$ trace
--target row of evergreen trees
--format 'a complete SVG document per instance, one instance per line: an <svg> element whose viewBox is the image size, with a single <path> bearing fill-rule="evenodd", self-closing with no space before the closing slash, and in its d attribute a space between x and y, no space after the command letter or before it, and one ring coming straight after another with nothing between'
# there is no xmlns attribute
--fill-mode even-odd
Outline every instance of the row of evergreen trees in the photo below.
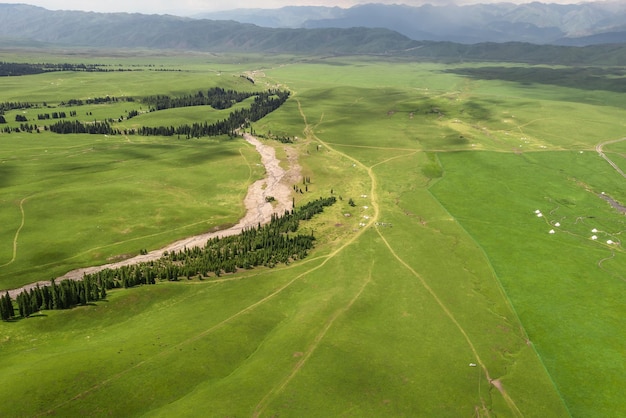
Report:
<svg viewBox="0 0 626 418"><path fill-rule="evenodd" d="M27 132L31 133L37 131L35 132L39 132L39 128L36 126L32 124L25 123L21 123L18 127L10 127L8 126L4 127L2 131L6 133L17 132L17 133L22 132ZM2 119L1 121L2 116L0 116L0 123L2 123Z"/></svg>
<svg viewBox="0 0 626 418"><path fill-rule="evenodd" d="M85 305L91 302L106 298L106 287L92 278L85 277L79 281L66 279L62 281L57 285L53 279L50 286L37 286L29 291L25 291L19 294L16 299L19 315L24 318L43 309L54 310L68 309L78 305Z"/></svg>
<svg viewBox="0 0 626 418"><path fill-rule="evenodd" d="M28 75L39 74L45 72L45 71L40 65L36 65L24 63L0 62L0 76L13 76Z"/></svg>
<svg viewBox="0 0 626 418"><path fill-rule="evenodd" d="M52 118L53 119L63 119L67 117L67 116L66 112L60 111L62 112L52 112L52 114L48 113L38 114L37 117L38 120L48 120ZM70 111L70 116L76 116L76 112L74 111Z"/></svg>
<svg viewBox="0 0 626 418"><path fill-rule="evenodd" d="M28 109L33 107L37 107L32 103L26 102L0 102L0 114L4 114L4 112L17 109Z"/></svg>
<svg viewBox="0 0 626 418"><path fill-rule="evenodd" d="M92 302L106 298L106 287L102 282L90 277L85 276L82 280L78 281L66 279L62 281L57 285L54 279L51 282L50 286L36 286L32 289L21 292L16 298L16 301L19 317L26 318L33 314L42 310L53 310L67 309L79 305L85 305ZM0 298L0 316L2 320L9 320L15 318L15 308L7 291L4 296Z"/></svg>
<svg viewBox="0 0 626 418"><path fill-rule="evenodd" d="M159 280L176 281L183 278L219 276L225 273L233 273L240 269L249 269L260 265L273 267L280 263L287 263L306 257L315 240L313 234L295 234L299 227L300 221L309 219L337 201L334 196L315 200L297 208L285 212L283 216L273 215L269 223L245 230L238 235L208 240L205 247L192 248L166 254L158 260L110 269L84 275L81 281L64 280L57 284L53 279L50 286L37 286L18 295L16 299L19 316L25 318L43 309L66 309L106 298L107 290L120 287L128 288L140 285L154 284ZM0 298L0 318L6 321L16 317L13 303L8 293Z"/></svg>
<svg viewBox="0 0 626 418"><path fill-rule="evenodd" d="M233 273L240 269L249 269L258 266L274 267L280 263L286 264L305 257L313 246L315 239L312 234L295 234L301 220L307 220L336 202L335 196L316 200L291 211L286 211L283 216L272 215L270 223L243 231L238 235L210 239L204 247L191 248L166 254L158 260L112 269L106 269L88 276L108 289L122 287L131 287L144 284L154 284L157 280L176 281L183 278L220 276L225 273Z"/></svg>
<svg viewBox="0 0 626 418"><path fill-rule="evenodd" d="M182 267L179 271L180 276L191 277L199 275L208 276L211 272L218 276L223 272L228 273L234 272L238 269L248 269L261 265L269 267L273 267L278 264L287 264L292 261L304 258L312 247L315 239L313 235L294 234L298 229L300 220L307 220L336 202L335 196L316 200L290 212L286 211L283 216L272 215L270 222L266 225L244 230L240 235L221 238L217 237L209 240L204 248L185 249L178 252L171 253L164 257L161 261Z"/></svg>
<svg viewBox="0 0 626 418"><path fill-rule="evenodd" d="M88 123L84 123L77 120L70 121L66 120L63 120L50 125L48 128L51 132L62 134L102 134L113 135L121 133L119 129L113 128L109 122L107 121L100 122L96 121Z"/></svg>
<svg viewBox="0 0 626 418"><path fill-rule="evenodd" d="M67 101L61 101L58 106L79 106L97 104L105 104L123 102L133 102L136 100L132 97L127 96L121 97L109 96L101 97L89 98L84 100L80 99L71 99Z"/></svg>
<svg viewBox="0 0 626 418"><path fill-rule="evenodd" d="M258 93L250 107L246 109L239 109L231 112L228 118L211 124L205 123L184 124L177 127L167 126L149 127L145 126L131 130L124 131L125 134L135 134L145 136L183 136L187 138L198 138L206 136L233 135L236 130L250 122L256 122L279 107L288 99L290 93L286 91L269 91L271 92ZM111 125L108 121L83 123L77 120L70 121L64 120L50 125L48 129L52 132L63 134L75 134L79 133L115 135L122 134L120 130Z"/></svg>
<svg viewBox="0 0 626 418"><path fill-rule="evenodd" d="M151 111L155 111L183 107L209 105L215 109L225 109L230 108L233 104L238 103L250 97L262 94L258 92L239 92L231 89L227 90L219 87L212 87L207 92L199 91L195 94L178 97L171 97L164 95L151 96L143 99L142 102L150 106Z"/></svg>
<svg viewBox="0 0 626 418"><path fill-rule="evenodd" d="M168 109L172 108L208 105L221 110L229 108L234 104L253 96L258 96L266 93L254 92L239 92L231 89L227 90L219 87L214 87L205 92L199 91L193 95L187 95L179 97L172 97L164 95L149 96L140 100L144 103L149 106L152 111ZM78 106L98 104L106 104L122 102L136 102L135 98L128 96L119 97L111 96L83 99L71 99L59 102L59 106ZM0 102L0 114L10 110L46 107L46 102L41 107L37 104L26 102Z"/></svg>
<svg viewBox="0 0 626 418"><path fill-rule="evenodd" d="M25 63L0 62L0 76L15 76L39 74L47 72L58 71L70 71L93 72L122 71L122 69L118 68L112 70L100 64L89 64L57 63L34 63L36 64ZM132 70L124 69L124 71L130 71Z"/></svg>

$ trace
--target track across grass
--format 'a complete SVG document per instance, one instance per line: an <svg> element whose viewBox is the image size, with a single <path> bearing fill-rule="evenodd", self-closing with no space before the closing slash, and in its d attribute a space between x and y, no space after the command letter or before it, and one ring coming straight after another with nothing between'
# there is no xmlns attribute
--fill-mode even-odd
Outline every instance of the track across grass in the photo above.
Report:
<svg viewBox="0 0 626 418"><path fill-rule="evenodd" d="M185 67L185 73L134 74L129 78L80 74L77 95L110 94L114 82L133 81L117 88L121 94L137 94L142 79L151 90L168 80L168 93L187 92L219 77L229 87L245 81L240 74L254 74L256 86L287 86L294 94L284 106L251 126L258 136L290 137L294 143L284 144L267 139L281 159L298 157L304 180L293 185L295 205L332 193L338 203L300 228L316 237L316 247L306 259L282 267L241 270L237 274L111 291L106 300L68 311L47 311L28 319L0 325L0 372L11 384L0 389L0 415L5 416L286 416L606 416L624 409L621 359L624 276L623 217L600 194L625 202L621 175L597 154L595 144L620 139L624 99L608 91L606 106L595 106L599 93L554 86L533 89L503 80L482 80L448 72L446 65L383 61L372 57L336 57L313 60L285 57L201 57L180 61L164 58L167 68ZM17 159L0 158L5 209L0 211L0 222L10 228L2 237L0 280L5 283L53 271L59 262L78 265L134 253L176 235L231 223L240 216L240 201L248 183L262 175L254 150L232 141L73 137L11 135L11 143L0 133L2 151L16 151ZM108 232L96 237L86 218L79 218L70 239L56 242L59 254L43 254L42 237L62 237L63 214L77 207L98 219ZM54 88L51 78L39 77L29 86L9 85L10 98L47 97ZM622 169L623 142L605 145L603 152ZM108 203L118 195L134 196L128 207ZM122 58L125 64L151 62L143 56ZM169 120L200 115L176 111ZM94 110L116 116L122 107ZM93 240L72 246L72 241L85 236ZM62 74L59 82L66 86L72 74Z"/></svg>
<svg viewBox="0 0 626 418"><path fill-rule="evenodd" d="M24 202L29 198L23 198L19 203L19 207L21 215L21 222L15 233L15 236L13 240L13 251L11 260L4 264L0 266L1 267L5 267L11 264L15 261L17 254L17 245L20 232L24 226L25 220Z"/></svg>

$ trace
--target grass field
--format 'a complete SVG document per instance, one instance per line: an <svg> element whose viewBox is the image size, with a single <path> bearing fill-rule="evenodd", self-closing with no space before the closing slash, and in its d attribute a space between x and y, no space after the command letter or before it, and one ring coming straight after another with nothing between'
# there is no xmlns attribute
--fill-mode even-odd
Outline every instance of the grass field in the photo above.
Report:
<svg viewBox="0 0 626 418"><path fill-rule="evenodd" d="M626 254L620 245L608 245L608 239L619 243L626 228L626 219L596 195L584 189L573 180L573 176L587 179L595 190L610 190L615 193L623 192L623 180L603 161L591 153L546 152L530 156L500 155L481 153L471 157L463 154L440 156L444 169L451 177L471 175L478 185L483 184L489 187L472 187L468 194L468 185L441 180L432 189L434 193L482 246L489 255L495 270L529 334L529 338L538 349L560 390L572 404L575 415L609 416L626 412L620 393L624 364L620 354L623 344L622 318L626 312L622 302L625 285ZM489 175L479 168L487 165L491 168ZM537 218L534 212L541 209L545 217ZM590 239L594 235L598 236L597 242ZM589 398L588 393L598 394Z"/></svg>
<svg viewBox="0 0 626 418"><path fill-rule="evenodd" d="M2 287L9 288L39 280L46 280L83 265L102 263L126 254L135 255L142 249L153 249L180 238L206 231L217 226L235 223L243 213L242 199L250 182L262 174L257 166L259 158L252 148L239 141L227 140L183 140L139 137L38 134L5 134L1 140L3 183L0 200L4 202L0 217L3 226L0 253Z"/></svg>
<svg viewBox="0 0 626 418"><path fill-rule="evenodd" d="M294 196L298 202L334 193L340 201L301 228L314 231L318 246L306 260L286 266L242 272L216 280L189 280L111 292L105 301L67 311L46 311L29 319L0 324L0 371L12 383L0 389L0 416L403 416L613 417L626 414L623 347L626 337L622 326L626 260L621 242L626 219L598 195L603 192L624 204L624 179L594 151L597 144L625 136L622 115L626 102L616 93L606 92L606 105L594 105L588 98L602 94L560 86L473 78L449 72L446 65L382 61L372 58L338 58L300 61L295 57L222 57L192 56L180 68L190 71L119 75L118 90L140 95L136 82L143 76L147 91L166 84L169 93L195 91L201 79L217 67L230 89L240 73L256 71L257 85L283 85L293 90L292 98L278 110L253 125L257 133L299 137L292 145L275 144L280 156L286 146L297 148L304 175L312 177L308 193ZM165 244L173 238L234 221L241 213L241 199L250 180L259 177L258 158L242 141L0 134L2 182L0 224L10 226L0 242L0 283L5 289L37 276ZM11 79L11 100L50 100L55 90L40 93ZM176 65L170 57L120 57L125 65ZM163 116L169 122L205 117L205 109L174 109ZM605 146L606 154L623 168L625 141ZM132 118L128 123L158 123L155 113ZM78 75L93 87L104 74Z"/></svg>
<svg viewBox="0 0 626 418"><path fill-rule="evenodd" d="M243 213L242 199L250 183L262 175L262 168L256 167L260 160L253 148L242 142L226 138L190 140L119 135L115 136L59 135L43 131L39 133L21 132L1 135L0 146L2 182L0 200L4 202L0 217L5 228L0 231L1 241L5 243L0 249L0 281L2 288L11 288L35 281L50 279L79 266L98 264L136 254L142 249L155 249L175 240L236 222ZM189 94L215 86L243 90L255 90L254 86L236 73L220 75L195 72L138 72L104 73L55 73L3 79L4 100L36 103L46 102L48 107L6 111L7 126L16 127L15 115L20 114L41 127L55 123L55 119L37 120L37 114L75 111L77 115L66 119L85 122L120 118L132 110L144 110L138 102L120 102L79 106L57 106L62 101L100 97L140 97L157 94ZM118 124L120 130L138 126L174 126L199 121L211 123L227 118L231 110L217 110L204 106L190 109L175 109L143 114ZM247 106L242 102L234 108Z"/></svg>

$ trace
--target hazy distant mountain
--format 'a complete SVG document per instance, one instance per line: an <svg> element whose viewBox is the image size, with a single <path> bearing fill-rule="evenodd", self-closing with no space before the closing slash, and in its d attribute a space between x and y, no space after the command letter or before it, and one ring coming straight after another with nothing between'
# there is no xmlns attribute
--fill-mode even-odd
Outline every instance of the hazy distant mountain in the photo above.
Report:
<svg viewBox="0 0 626 418"><path fill-rule="evenodd" d="M360 27L303 29L267 28L230 21L185 18L173 16L118 13L92 13L72 11L51 11L40 7L12 4L0 4L0 47L81 47L174 49L213 52L240 52L293 53L303 55L355 55L364 54L411 59L433 60L450 62L469 61L507 61L552 64L619 65L626 63L626 45L598 45L586 48L550 45L541 46L528 43L479 43L470 45L450 42L416 41L390 29ZM623 36L624 32L591 36L608 38Z"/></svg>
<svg viewBox="0 0 626 418"><path fill-rule="evenodd" d="M587 45L614 44L626 44L626 30L618 31L608 32L574 38L563 38L558 40L555 44L572 46Z"/></svg>
<svg viewBox="0 0 626 418"><path fill-rule="evenodd" d="M263 9L259 8L249 9L239 9L196 14L192 17L200 19L223 20L231 20L243 23L248 23L263 27L278 28L303 28L307 20L311 20L334 19L342 16L344 9L337 7L309 6L288 6L278 9Z"/></svg>
<svg viewBox="0 0 626 418"><path fill-rule="evenodd" d="M604 42L606 38L614 42L626 42L626 37L622 35L626 28L626 1L611 1L571 5L547 4L536 2L518 5L510 3L480 4L463 6L447 5L436 6L428 5L418 6L370 4L355 6L349 9L316 7L287 7L279 9L240 9L226 12L206 13L201 17L215 19L226 19L269 27L316 28L382 27L396 31L414 40L431 40L467 43L520 41L524 42L581 45ZM598 36L606 33L613 33L608 37Z"/></svg>
<svg viewBox="0 0 626 418"><path fill-rule="evenodd" d="M17 4L0 4L0 42L19 41L23 44L30 42L48 43L57 45L120 48L151 48L210 51L214 52L229 51L284 52L339 54L352 53L384 53L397 49L413 48L415 42L400 34L386 29L353 28L349 29L317 29L313 30L264 28L254 25L228 21L202 20L163 15L152 15L121 13L97 13L73 11L52 11L39 7Z"/></svg>

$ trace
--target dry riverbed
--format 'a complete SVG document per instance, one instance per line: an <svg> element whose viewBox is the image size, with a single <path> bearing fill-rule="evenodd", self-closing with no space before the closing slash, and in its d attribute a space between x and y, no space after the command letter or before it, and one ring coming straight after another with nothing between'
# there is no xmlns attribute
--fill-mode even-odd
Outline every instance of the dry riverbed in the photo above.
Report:
<svg viewBox="0 0 626 418"><path fill-rule="evenodd" d="M117 262L73 270L57 278L57 282L64 279L79 280L86 274L94 273L105 269L109 269L146 262L158 259L166 252L180 251L185 248L200 247L204 246L208 239L218 236L223 237L239 234L243 229L252 227L270 222L272 213L283 214L285 210L291 210L292 206L291 191L291 185L299 181L301 173L295 150L287 149L289 166L286 171L280 166L280 162L277 158L273 147L264 144L250 134L243 134L244 139L256 148L260 155L266 172L265 178L257 181L250 186L244 201L246 212L245 216L235 225L226 229L190 237L177 241L163 248ZM29 290L37 285L44 286L49 285L51 281L41 281L8 291L10 296L14 298L24 290ZM274 202L267 202L266 197L274 197Z"/></svg>

